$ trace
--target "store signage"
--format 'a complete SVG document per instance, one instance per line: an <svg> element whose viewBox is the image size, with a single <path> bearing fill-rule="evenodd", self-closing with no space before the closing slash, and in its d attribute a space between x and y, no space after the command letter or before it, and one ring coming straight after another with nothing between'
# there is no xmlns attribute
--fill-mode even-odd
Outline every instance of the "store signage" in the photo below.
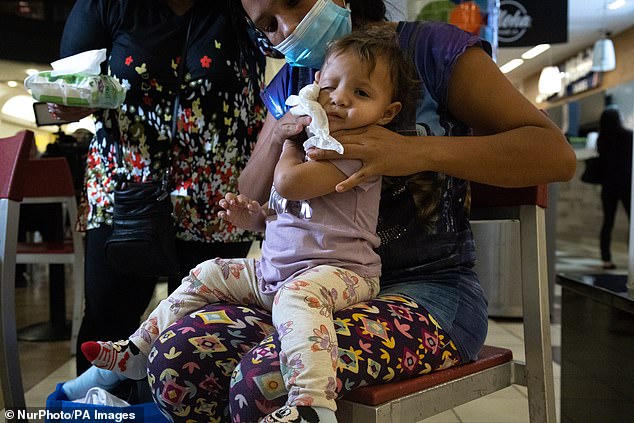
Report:
<svg viewBox="0 0 634 423"><path fill-rule="evenodd" d="M587 74L581 78L568 84L566 87L566 95L571 96L591 89L597 87L601 84L601 73L592 71Z"/></svg>
<svg viewBox="0 0 634 423"><path fill-rule="evenodd" d="M568 41L568 21L567 16L568 0L500 0L500 7L498 19L498 47L515 47L532 46L544 43L562 43Z"/></svg>
<svg viewBox="0 0 634 423"><path fill-rule="evenodd" d="M557 101L567 97L572 96L597 87L601 85L604 73L592 71L592 63L593 49L591 47L579 52L574 56L570 58L561 66L563 69L563 84L564 88L561 93L557 93L547 99L549 101Z"/></svg>

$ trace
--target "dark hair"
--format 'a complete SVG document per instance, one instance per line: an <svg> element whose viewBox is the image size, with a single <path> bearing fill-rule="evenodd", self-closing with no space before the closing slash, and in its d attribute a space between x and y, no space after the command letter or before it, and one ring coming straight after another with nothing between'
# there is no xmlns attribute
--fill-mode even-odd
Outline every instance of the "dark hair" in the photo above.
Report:
<svg viewBox="0 0 634 423"><path fill-rule="evenodd" d="M347 1L350 7L353 29L362 28L369 24L385 21L387 21L385 0L351 0ZM232 0L234 10L237 10L244 19L246 23L248 36L260 51L266 56L277 58L283 58L284 56L276 50L263 32L256 27L242 7L241 0ZM236 26L235 20L233 25Z"/></svg>
<svg viewBox="0 0 634 423"><path fill-rule="evenodd" d="M361 28L370 23L374 23L388 20L386 19L386 9L385 0L349 0L348 2L350 7L353 26L355 28Z"/></svg>
<svg viewBox="0 0 634 423"><path fill-rule="evenodd" d="M604 110L600 117L599 128L600 134L612 134L620 132L623 128L623 126L620 113L618 109L612 107Z"/></svg>
<svg viewBox="0 0 634 423"><path fill-rule="evenodd" d="M370 73L375 69L377 61L382 59L386 62L392 85L392 101L400 101L402 105L402 110L388 126L397 127L402 123L413 122L413 117L420 94L420 85L415 68L410 58L405 55L398 42L394 28L388 25L374 25L356 31L330 43L324 59L324 63L331 57L350 52L356 55L361 61L369 65Z"/></svg>

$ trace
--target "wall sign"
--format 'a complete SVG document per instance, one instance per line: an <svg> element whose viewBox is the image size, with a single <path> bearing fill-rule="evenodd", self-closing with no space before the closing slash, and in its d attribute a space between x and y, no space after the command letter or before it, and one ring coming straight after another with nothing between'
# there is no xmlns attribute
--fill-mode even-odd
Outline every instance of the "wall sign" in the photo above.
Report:
<svg viewBox="0 0 634 423"><path fill-rule="evenodd" d="M498 0L408 0L408 14L410 19L426 21L437 21L450 23L466 31L479 36L489 42L492 46L495 54L497 39L497 21L498 11L497 4Z"/></svg>
<svg viewBox="0 0 634 423"><path fill-rule="evenodd" d="M517 47L532 46L544 43L562 43L568 41L568 0L500 0L500 7L498 19L498 47Z"/></svg>
<svg viewBox="0 0 634 423"><path fill-rule="evenodd" d="M592 64L593 48L591 47L581 51L558 66L563 72L563 76L562 83L564 87L561 92L554 94L546 99L549 101L557 101L567 97L572 96L597 87L601 85L603 78L603 72L592 72Z"/></svg>

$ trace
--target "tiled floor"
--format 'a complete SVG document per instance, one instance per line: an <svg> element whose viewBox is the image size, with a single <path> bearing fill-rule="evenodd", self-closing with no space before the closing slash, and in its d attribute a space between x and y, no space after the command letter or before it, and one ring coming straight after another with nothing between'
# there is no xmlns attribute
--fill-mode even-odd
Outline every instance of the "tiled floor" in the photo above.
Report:
<svg viewBox="0 0 634 423"><path fill-rule="evenodd" d="M56 383L74 377L74 363L69 354L69 342L20 342L21 363L26 393L27 406L42 407L48 394L53 391ZM529 421L526 388L514 386L423 421L427 423L525 423ZM18 327L20 328L35 322L44 321L48 318L47 306L48 296L45 269L40 268L39 276L26 287L17 289L16 302L18 313ZM599 272L601 263L597 258L596 240L592 239L585 243L569 243L558 241L556 271L576 271ZM512 350L516 358L524 359L522 324L515 320L498 320L490 319L487 343L506 347ZM560 367L557 361L560 342L559 308L560 302L560 290L556 287L555 292L551 331L554 361L555 393L557 401L557 413L559 414ZM614 260L618 267L614 272L620 273L625 272L628 258L626 245L615 244L613 248ZM157 290L157 298L165 294L165 285L160 285ZM68 304L72 304L72 293L67 293Z"/></svg>

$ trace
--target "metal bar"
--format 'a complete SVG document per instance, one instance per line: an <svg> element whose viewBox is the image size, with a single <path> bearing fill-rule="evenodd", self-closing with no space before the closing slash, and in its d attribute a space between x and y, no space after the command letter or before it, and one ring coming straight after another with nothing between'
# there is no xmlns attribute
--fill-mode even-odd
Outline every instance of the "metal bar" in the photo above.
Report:
<svg viewBox="0 0 634 423"><path fill-rule="evenodd" d="M1 277L0 300L0 381L5 408L22 408L26 406L22 381L19 358L15 316L15 248L17 244L17 233L19 214L19 203L6 199L0 199L0 228L4 228L4 236L0 236L0 271Z"/></svg>
<svg viewBox="0 0 634 423"><path fill-rule="evenodd" d="M550 333L550 319L545 221L544 209L534 206L521 206L520 210L522 254L522 280L524 323L524 340L526 359L526 371L528 392L530 421L534 423L556 423L556 418L551 344Z"/></svg>

